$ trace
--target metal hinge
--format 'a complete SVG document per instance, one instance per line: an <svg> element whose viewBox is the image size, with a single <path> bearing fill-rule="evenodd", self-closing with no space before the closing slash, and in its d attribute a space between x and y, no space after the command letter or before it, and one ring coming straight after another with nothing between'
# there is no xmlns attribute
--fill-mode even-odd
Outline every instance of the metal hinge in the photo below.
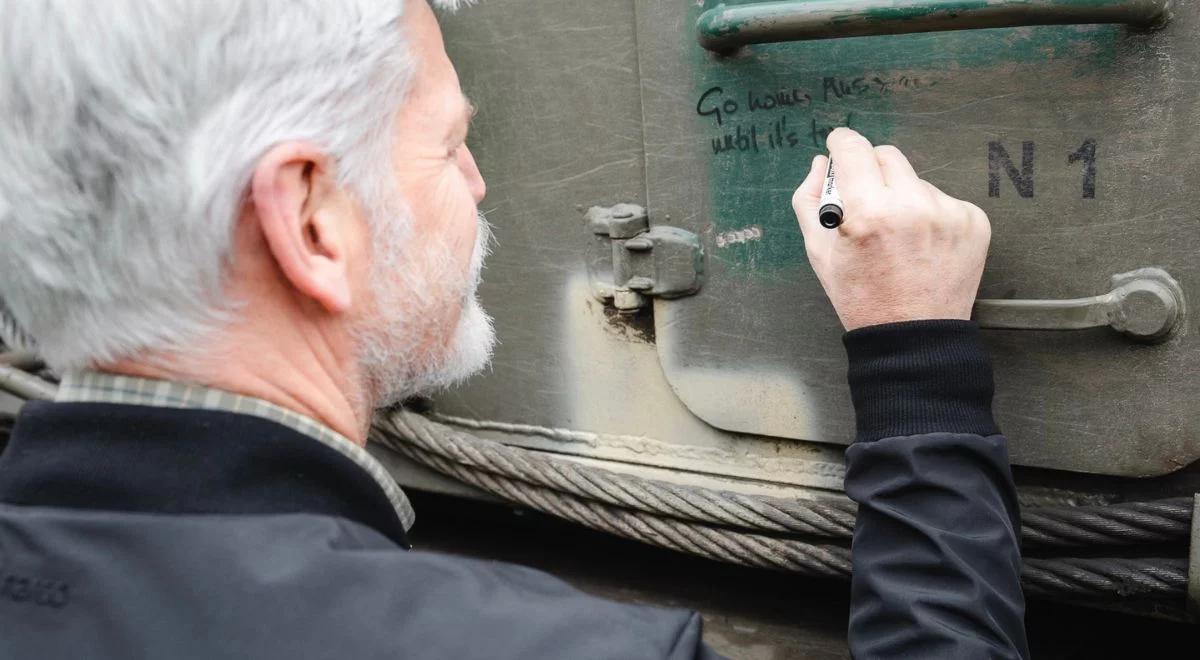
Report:
<svg viewBox="0 0 1200 660"><path fill-rule="evenodd" d="M685 230L667 226L649 227L646 210L641 205L621 203L610 207L593 206L584 214L592 237L588 255L588 269L593 295L623 312L634 312L648 305L648 297L676 298L694 294L700 289L703 270L703 250L698 236Z"/></svg>

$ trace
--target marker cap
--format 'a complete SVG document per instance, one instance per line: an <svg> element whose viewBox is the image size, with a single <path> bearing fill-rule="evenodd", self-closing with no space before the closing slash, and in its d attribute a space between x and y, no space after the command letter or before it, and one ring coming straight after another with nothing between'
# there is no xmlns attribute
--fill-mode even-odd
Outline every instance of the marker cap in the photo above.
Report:
<svg viewBox="0 0 1200 660"><path fill-rule="evenodd" d="M834 204L826 204L820 207L818 214L820 225L829 229L837 228L843 222L843 210L840 205Z"/></svg>

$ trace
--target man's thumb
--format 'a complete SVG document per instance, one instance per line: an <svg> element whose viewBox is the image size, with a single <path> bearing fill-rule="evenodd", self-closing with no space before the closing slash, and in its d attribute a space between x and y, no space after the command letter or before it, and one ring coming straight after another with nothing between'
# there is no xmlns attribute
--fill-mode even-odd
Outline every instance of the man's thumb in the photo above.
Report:
<svg viewBox="0 0 1200 660"><path fill-rule="evenodd" d="M819 225L817 212L821 194L821 190L828 165L828 158L822 155L814 157L810 171L805 179L794 193L792 200L792 206L806 240L819 235L824 229Z"/></svg>

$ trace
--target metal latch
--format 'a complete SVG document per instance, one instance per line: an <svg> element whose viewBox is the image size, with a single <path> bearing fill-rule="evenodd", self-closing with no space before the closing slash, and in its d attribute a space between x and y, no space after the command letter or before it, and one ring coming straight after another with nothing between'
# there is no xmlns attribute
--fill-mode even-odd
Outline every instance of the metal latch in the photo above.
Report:
<svg viewBox="0 0 1200 660"><path fill-rule="evenodd" d="M649 227L646 210L641 205L621 203L610 207L593 206L584 214L592 237L588 255L588 271L593 295L599 300L612 303L618 311L634 312L647 306L649 297L676 298L691 295L700 290L703 270L703 250L698 236L685 230L667 226Z"/></svg>
<svg viewBox="0 0 1200 660"><path fill-rule="evenodd" d="M1111 279L1111 291L1094 297L1059 300L976 300L973 317L982 328L1036 330L1075 330L1109 326L1135 340L1150 343L1166 341L1184 327L1187 311L1183 290L1167 272L1158 268L1149 267L1115 275Z"/></svg>

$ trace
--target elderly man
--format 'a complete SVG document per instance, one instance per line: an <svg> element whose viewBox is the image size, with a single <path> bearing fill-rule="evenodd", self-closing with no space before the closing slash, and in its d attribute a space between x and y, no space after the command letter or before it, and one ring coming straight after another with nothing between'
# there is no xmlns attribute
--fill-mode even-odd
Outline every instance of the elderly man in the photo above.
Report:
<svg viewBox="0 0 1200 660"><path fill-rule="evenodd" d="M250 0L74 3L63 0L5 0L0 36L0 207L2 296L8 311L64 378L56 401L26 405L0 464L0 658L167 657L710 658L696 614L599 601L532 570L407 551L412 512L402 491L363 449L373 409L460 379L487 364L494 336L475 294L489 230L476 211L486 189L465 142L471 112L425 0ZM821 160L794 197L811 260L846 326L861 443L851 449L847 490L861 502L851 636L855 651L865 655L1016 655L1024 652L1011 476L989 412L992 376L968 318L990 236L984 214L920 181L900 153L841 130L829 139L843 179L847 223L832 233L814 224Z"/></svg>

